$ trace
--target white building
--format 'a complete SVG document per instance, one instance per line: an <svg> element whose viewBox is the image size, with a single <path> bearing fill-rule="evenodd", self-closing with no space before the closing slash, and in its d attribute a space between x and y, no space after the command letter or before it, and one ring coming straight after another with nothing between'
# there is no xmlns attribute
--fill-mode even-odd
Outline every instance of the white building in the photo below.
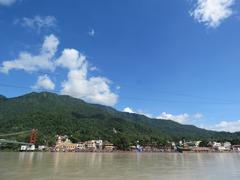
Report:
<svg viewBox="0 0 240 180"><path fill-rule="evenodd" d="M202 141L196 141L195 144L196 147L200 147L199 146Z"/></svg>
<svg viewBox="0 0 240 180"><path fill-rule="evenodd" d="M89 140L91 141L87 141L86 144L87 148L92 149L96 149L96 144L94 140Z"/></svg>
<svg viewBox="0 0 240 180"><path fill-rule="evenodd" d="M229 142L224 142L223 147L224 145L225 150L230 151L231 149L231 143Z"/></svg>
<svg viewBox="0 0 240 180"><path fill-rule="evenodd" d="M96 148L101 150L103 146L103 141L101 140L97 140L95 141L96 145Z"/></svg>
<svg viewBox="0 0 240 180"><path fill-rule="evenodd" d="M39 151L43 151L47 149L47 147L43 145L39 145L38 148Z"/></svg>
<svg viewBox="0 0 240 180"><path fill-rule="evenodd" d="M80 150L85 150L86 148L86 144L83 142L79 142L77 145L77 149Z"/></svg>
<svg viewBox="0 0 240 180"><path fill-rule="evenodd" d="M175 142L172 142L171 144L173 149L176 150L177 150L177 147Z"/></svg>
<svg viewBox="0 0 240 180"><path fill-rule="evenodd" d="M27 145L21 145L20 150L21 151L27 151Z"/></svg>
<svg viewBox="0 0 240 180"><path fill-rule="evenodd" d="M101 140L89 140L91 141L86 141L85 143L87 148L89 149L87 150L102 150L103 145L103 141Z"/></svg>
<svg viewBox="0 0 240 180"><path fill-rule="evenodd" d="M238 152L240 152L240 145L233 145L232 147L233 151Z"/></svg>
<svg viewBox="0 0 240 180"><path fill-rule="evenodd" d="M35 149L36 149L34 144L30 145L21 145L20 150L23 151L35 151Z"/></svg>
<svg viewBox="0 0 240 180"><path fill-rule="evenodd" d="M213 142L213 143L212 147L217 149L219 149L217 148L222 146L221 143L217 142Z"/></svg>
<svg viewBox="0 0 240 180"><path fill-rule="evenodd" d="M231 149L231 143L229 142L220 143L218 142L213 142L213 148L217 150L222 152L223 151L230 151Z"/></svg>

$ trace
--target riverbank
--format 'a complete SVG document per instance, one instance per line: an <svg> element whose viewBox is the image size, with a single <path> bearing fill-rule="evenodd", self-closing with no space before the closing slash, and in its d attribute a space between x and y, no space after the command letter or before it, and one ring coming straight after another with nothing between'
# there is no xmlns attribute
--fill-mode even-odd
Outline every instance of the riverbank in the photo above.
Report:
<svg viewBox="0 0 240 180"><path fill-rule="evenodd" d="M113 151L23 151L5 150L0 150L0 153L9 152L13 152L18 153L25 152L29 153L33 152L40 153L83 153L81 154L88 153L94 153L105 154L110 153L119 154L117 153L121 154L134 153L132 154L139 153L146 153L144 154L151 153L160 153L158 154L165 153L197 153L195 154L200 153L240 153L239 151L185 151L181 152L177 151L140 151L142 152L136 151L125 151L121 150Z"/></svg>

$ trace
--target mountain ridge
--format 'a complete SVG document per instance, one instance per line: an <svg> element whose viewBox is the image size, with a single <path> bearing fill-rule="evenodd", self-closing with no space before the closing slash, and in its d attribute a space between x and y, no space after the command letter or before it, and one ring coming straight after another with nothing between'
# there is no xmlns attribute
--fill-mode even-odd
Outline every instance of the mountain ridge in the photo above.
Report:
<svg viewBox="0 0 240 180"><path fill-rule="evenodd" d="M163 144L172 140L177 141L182 139L195 140L229 140L240 139L240 133L220 132L213 131L202 129L192 125L185 125L169 120L155 119L149 118L143 115L121 112L111 107L95 104L91 104L79 99L64 95L59 95L54 93L44 92L39 93L34 92L12 98L6 98L2 101L0 100L0 134L22 131L34 128L39 129L39 134L38 143L47 143L51 145L54 143L56 134L65 134L71 136L74 141L81 141L101 138L101 139L110 141L123 148L132 143L139 141L146 144L153 143ZM14 138L27 141L28 137L26 136L20 136Z"/></svg>

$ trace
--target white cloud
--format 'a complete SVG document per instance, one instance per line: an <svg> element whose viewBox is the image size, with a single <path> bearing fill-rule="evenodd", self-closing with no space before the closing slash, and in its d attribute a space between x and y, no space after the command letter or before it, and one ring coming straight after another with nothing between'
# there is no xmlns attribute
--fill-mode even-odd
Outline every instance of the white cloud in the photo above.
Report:
<svg viewBox="0 0 240 180"><path fill-rule="evenodd" d="M157 118L153 116L153 115L142 110L138 110L137 113L145 116L149 118Z"/></svg>
<svg viewBox="0 0 240 180"><path fill-rule="evenodd" d="M15 20L14 24L19 24L26 28L28 28L33 29L38 31L36 32L40 32L45 29L45 30L55 28L57 25L57 21L55 17L53 16L38 16L38 15L31 18L23 17L25 18Z"/></svg>
<svg viewBox="0 0 240 180"><path fill-rule="evenodd" d="M150 118L154 118L151 114L147 113L142 110L136 110L136 111L129 107L127 107L125 108L121 111L129 113L133 113L146 116L146 117Z"/></svg>
<svg viewBox="0 0 240 180"><path fill-rule="evenodd" d="M110 87L110 82L107 78L96 76L98 77L88 77L88 71L91 70L91 66L89 69L88 63L86 59L86 56L74 49L65 49L62 53L62 54L56 61L56 65L61 67L66 68L69 70L68 75L68 79L62 83L62 88L61 93L64 94L70 95L74 97L83 99L87 101L87 102L96 103L112 106L116 104L118 97L115 93L111 92Z"/></svg>
<svg viewBox="0 0 240 180"><path fill-rule="evenodd" d="M88 78L87 75L87 66L86 66L82 69L74 70L70 70L68 74L68 79L62 83L62 87L61 94L63 94L70 95L74 97L83 99L87 101L88 102L101 104L111 106L115 105L118 99L118 97L115 93L111 92L109 85L109 80L103 77L92 77Z"/></svg>
<svg viewBox="0 0 240 180"><path fill-rule="evenodd" d="M195 120L200 120L204 117L201 113L197 113L192 115L190 115L187 113L180 114L178 115L174 115L169 113L163 112L158 116L154 116L151 114L145 112L141 110L136 110L136 111L129 107L127 107L123 109L123 112L134 113L144 115L150 118L162 119L166 120L170 120L175 121L182 124L197 121Z"/></svg>
<svg viewBox="0 0 240 180"><path fill-rule="evenodd" d="M78 51L74 49L64 49L61 56L56 60L56 65L61 66L70 70L74 70L81 69L81 67L85 65L86 60L86 56L82 54Z"/></svg>
<svg viewBox="0 0 240 180"><path fill-rule="evenodd" d="M194 124L193 122L199 121L200 120L204 118L204 115L200 113L195 113L197 114L189 115L188 113L178 114L180 115L175 115L168 113L164 112L159 115L160 116L154 117L153 115L146 113L142 111L136 111L129 107L127 107L123 109L123 112L132 113L143 115L144 115L150 118L162 119L166 120L170 120L175 121L182 124ZM222 121L214 125L207 125L209 126L203 125L196 125L200 128L217 131L236 132L240 131L240 120L236 120L238 121Z"/></svg>
<svg viewBox="0 0 240 180"><path fill-rule="evenodd" d="M23 70L27 72L31 72L41 70L54 70L54 63L53 58L57 50L57 49L59 42L57 38L53 35L48 35L50 36L46 36L42 46L38 55L32 55L31 53L27 52L20 52L19 57L16 59L12 60L4 61L0 67L0 72L5 73L9 73L9 71L14 69L17 70Z"/></svg>
<svg viewBox="0 0 240 180"><path fill-rule="evenodd" d="M127 107L123 109L123 112L132 113L136 113L129 107Z"/></svg>
<svg viewBox="0 0 240 180"><path fill-rule="evenodd" d="M30 72L42 70L54 70L59 67L68 69L67 80L63 81L61 85L62 85L61 94L64 94L79 98L91 103L96 103L105 105L112 106L116 104L118 99L118 95L116 93L112 92L110 86L111 82L107 78L98 76L93 76L89 77L88 72L90 69L85 55L74 49L64 49L60 57L59 58L55 58L56 53L59 41L54 35L51 35L46 37L40 51L39 55L33 55L27 52L21 52L17 59L8 61L4 61L0 67L0 72L5 73L9 73L10 70L23 70L27 72ZM54 86L50 79L46 76L40 76L36 85L34 86L35 88L54 89Z"/></svg>
<svg viewBox="0 0 240 180"><path fill-rule="evenodd" d="M47 76L49 75L42 75L44 76L39 76L37 82L33 87L33 89L41 90L45 89L46 90L53 90L55 89L55 85L53 81Z"/></svg>
<svg viewBox="0 0 240 180"><path fill-rule="evenodd" d="M107 78L96 76L98 77L88 77L88 72L90 69L88 65L88 63L86 59L86 56L74 49L65 49L62 53L62 54L56 61L56 65L61 67L66 68L69 70L68 75L68 79L63 82L62 84L62 88L61 93L64 94L70 95L74 97L83 99L87 101L87 102L96 103L112 106L115 105L118 99L118 96L110 90L110 82Z"/></svg>
<svg viewBox="0 0 240 180"><path fill-rule="evenodd" d="M164 112L159 116L157 116L157 119L160 119L171 120L175 121L179 123L185 123L190 120L190 115L186 113L181 114L179 115L175 115L168 113Z"/></svg>
<svg viewBox="0 0 240 180"><path fill-rule="evenodd" d="M90 69L90 71L99 71L97 67L93 66L91 66Z"/></svg>
<svg viewBox="0 0 240 180"><path fill-rule="evenodd" d="M5 6L9 6L15 3L17 1L15 0L0 0L0 5Z"/></svg>
<svg viewBox="0 0 240 180"><path fill-rule="evenodd" d="M220 25L222 21L226 19L232 15L233 13L232 6L234 5L235 1L236 0L197 0L196 6L194 10L190 12L190 15L194 17L194 19L198 21L200 23L202 23L209 27L213 27L214 28Z"/></svg>
<svg viewBox="0 0 240 180"><path fill-rule="evenodd" d="M195 113L197 114L192 115L192 119L197 120L199 120L203 118L204 116L204 115L200 113Z"/></svg>
<svg viewBox="0 0 240 180"><path fill-rule="evenodd" d="M93 37L95 34L95 30L93 29L91 29L88 33L89 36Z"/></svg>
<svg viewBox="0 0 240 180"><path fill-rule="evenodd" d="M218 131L235 132L240 131L240 120L236 120L238 121L221 121L220 123L210 126L203 126L201 127L207 129L211 130Z"/></svg>
<svg viewBox="0 0 240 180"><path fill-rule="evenodd" d="M200 120L204 117L203 114L199 113L198 113L191 115L187 114L189 113L178 114L180 115L175 115L168 113L164 112L160 114L160 116L155 117L158 119L172 120L177 122L183 124L191 122L198 120Z"/></svg>

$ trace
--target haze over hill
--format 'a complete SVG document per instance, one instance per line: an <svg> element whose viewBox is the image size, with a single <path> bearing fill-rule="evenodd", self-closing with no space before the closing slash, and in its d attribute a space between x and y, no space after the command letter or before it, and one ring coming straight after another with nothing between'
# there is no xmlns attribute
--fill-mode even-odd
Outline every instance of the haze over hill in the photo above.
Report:
<svg viewBox="0 0 240 180"><path fill-rule="evenodd" d="M110 141L123 148L127 144L135 143L137 140L145 144L155 142L159 144L163 144L170 140L180 140L183 138L190 140L231 140L240 138L240 133L216 132L203 129L190 125L183 125L170 120L152 119L143 115L133 114L118 111L110 107L96 104L90 104L78 99L63 95L59 95L47 92L39 93L35 92L18 97L10 98L0 97L0 133L18 132L36 128L39 130L39 134L38 143L46 143L53 144L55 139L55 134L67 135L71 136L72 140L78 141L82 141L90 139L101 139ZM28 136L17 136L17 140L27 140Z"/></svg>

